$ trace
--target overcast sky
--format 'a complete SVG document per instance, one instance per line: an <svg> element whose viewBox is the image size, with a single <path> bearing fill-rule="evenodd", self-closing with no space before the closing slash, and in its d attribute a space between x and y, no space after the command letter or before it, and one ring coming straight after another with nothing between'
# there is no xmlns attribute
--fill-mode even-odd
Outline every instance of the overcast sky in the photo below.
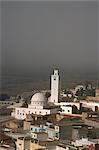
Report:
<svg viewBox="0 0 99 150"><path fill-rule="evenodd" d="M1 20L0 24L2 25L1 44L2 56L1 54L2 60L2 72L9 73L20 73L25 72L34 73L47 72L55 67L61 68L62 71L68 71L66 70L75 71L73 70L80 71L78 70L95 72L98 68L99 58L98 53L99 49L98 38L99 29L98 25L99 9L97 2L86 2L88 1L82 2L49 2L43 1L39 2L27 1L18 2L12 1L7 2L3 1L1 3Z"/></svg>

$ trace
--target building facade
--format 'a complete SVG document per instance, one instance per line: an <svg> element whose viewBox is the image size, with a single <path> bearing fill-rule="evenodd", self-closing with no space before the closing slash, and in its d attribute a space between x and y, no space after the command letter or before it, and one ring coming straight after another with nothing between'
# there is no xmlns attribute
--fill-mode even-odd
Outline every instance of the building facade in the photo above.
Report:
<svg viewBox="0 0 99 150"><path fill-rule="evenodd" d="M53 107L52 109L52 107L48 107L47 100L43 93L37 93L33 95L31 100L31 104L28 105L28 108L21 107L17 107L15 108L14 117L17 119L23 120L27 117L25 116L29 114L37 115L41 115L41 116L53 114L57 113L57 108Z"/></svg>
<svg viewBox="0 0 99 150"><path fill-rule="evenodd" d="M54 103L58 103L59 93L59 74L58 70L54 70L54 74L52 75L51 76L51 102Z"/></svg>

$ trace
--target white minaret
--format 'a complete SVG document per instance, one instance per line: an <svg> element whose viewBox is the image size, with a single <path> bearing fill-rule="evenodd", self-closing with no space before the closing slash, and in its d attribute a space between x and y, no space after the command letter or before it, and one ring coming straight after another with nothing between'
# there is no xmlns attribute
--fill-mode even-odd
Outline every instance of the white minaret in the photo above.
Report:
<svg viewBox="0 0 99 150"><path fill-rule="evenodd" d="M55 68L54 73L55 74L51 75L51 101L50 102L54 103L58 103L59 87L59 76L58 69L57 71Z"/></svg>

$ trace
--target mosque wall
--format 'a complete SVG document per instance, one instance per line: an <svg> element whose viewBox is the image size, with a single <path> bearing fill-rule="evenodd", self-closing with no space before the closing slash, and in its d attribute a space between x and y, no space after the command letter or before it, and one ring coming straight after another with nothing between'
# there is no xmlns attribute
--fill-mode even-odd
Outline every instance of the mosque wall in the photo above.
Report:
<svg viewBox="0 0 99 150"><path fill-rule="evenodd" d="M26 118L26 114L30 114L43 115L47 115L51 113L54 113L56 111L52 110L50 112L50 109L39 109L25 108L16 108L15 113L15 118L17 119L24 120Z"/></svg>

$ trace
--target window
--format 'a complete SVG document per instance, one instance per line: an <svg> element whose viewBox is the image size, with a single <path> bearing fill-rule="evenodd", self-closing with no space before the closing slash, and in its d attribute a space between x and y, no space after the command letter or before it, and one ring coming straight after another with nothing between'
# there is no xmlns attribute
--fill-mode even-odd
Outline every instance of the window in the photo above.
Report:
<svg viewBox="0 0 99 150"><path fill-rule="evenodd" d="M56 127L57 131L59 128L57 125Z"/></svg>
<svg viewBox="0 0 99 150"><path fill-rule="evenodd" d="M56 138L59 138L59 134L57 132L56 134Z"/></svg>
<svg viewBox="0 0 99 150"><path fill-rule="evenodd" d="M36 143L38 143L37 139L35 142Z"/></svg>
<svg viewBox="0 0 99 150"><path fill-rule="evenodd" d="M55 80L56 80L55 76L54 79Z"/></svg>
<svg viewBox="0 0 99 150"><path fill-rule="evenodd" d="M17 114L19 114L19 110L17 110Z"/></svg>

